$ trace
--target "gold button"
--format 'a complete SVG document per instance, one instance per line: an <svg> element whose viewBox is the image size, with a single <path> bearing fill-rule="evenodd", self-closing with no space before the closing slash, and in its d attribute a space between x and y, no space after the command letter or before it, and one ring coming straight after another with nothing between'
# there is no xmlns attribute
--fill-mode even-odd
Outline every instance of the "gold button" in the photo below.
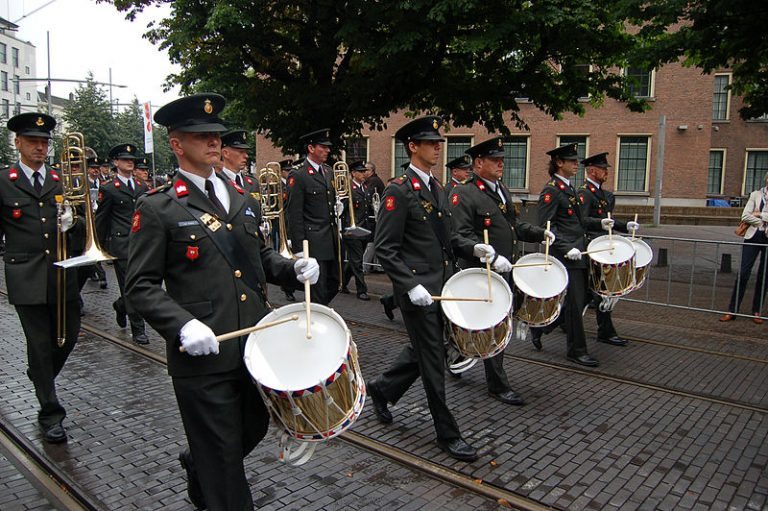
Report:
<svg viewBox="0 0 768 511"><path fill-rule="evenodd" d="M442 213L440 212L438 212L438 218L442 218Z"/></svg>
<svg viewBox="0 0 768 511"><path fill-rule="evenodd" d="M232 224L228 224L230 223L226 224L226 226L227 230L231 231L233 228Z"/></svg>
<svg viewBox="0 0 768 511"><path fill-rule="evenodd" d="M448 267L446 266L448 266L448 262L446 259L444 262L444 266Z"/></svg>
<svg viewBox="0 0 768 511"><path fill-rule="evenodd" d="M423 220L427 220L427 217L425 216L422 217Z"/></svg>
<svg viewBox="0 0 768 511"><path fill-rule="evenodd" d="M196 235L192 234L191 236L190 234L190 239L194 240L196 239Z"/></svg>
<svg viewBox="0 0 768 511"><path fill-rule="evenodd" d="M43 202L39 202L39 207L43 207L44 205L44 203Z"/></svg>
<svg viewBox="0 0 768 511"><path fill-rule="evenodd" d="M245 302L247 299L247 298L246 294L241 294L240 299L241 302Z"/></svg>
<svg viewBox="0 0 768 511"><path fill-rule="evenodd" d="M50 254L50 250L46 249L45 252L48 256Z"/></svg>
<svg viewBox="0 0 768 511"><path fill-rule="evenodd" d="M236 278L240 278L242 274L240 270L235 270L234 275Z"/></svg>
<svg viewBox="0 0 768 511"><path fill-rule="evenodd" d="M415 269L410 270L413 271L411 272L415 274L416 272L416 270Z"/></svg>
<svg viewBox="0 0 768 511"><path fill-rule="evenodd" d="M44 233L44 238L47 239L49 238L49 234L48 233Z"/></svg>
<svg viewBox="0 0 768 511"><path fill-rule="evenodd" d="M41 222L44 222L42 223L46 222L46 218L42 217L44 218L41 218Z"/></svg>

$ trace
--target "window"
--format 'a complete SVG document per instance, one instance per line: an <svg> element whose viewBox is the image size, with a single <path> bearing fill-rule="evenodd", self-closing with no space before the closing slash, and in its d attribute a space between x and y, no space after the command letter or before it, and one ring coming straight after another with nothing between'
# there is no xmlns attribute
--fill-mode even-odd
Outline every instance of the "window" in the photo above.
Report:
<svg viewBox="0 0 768 511"><path fill-rule="evenodd" d="M360 138L351 138L346 140L345 147L345 159L347 163L350 163L362 160L363 161L367 161L368 157L368 137L362 137Z"/></svg>
<svg viewBox="0 0 768 511"><path fill-rule="evenodd" d="M30 68L29 66L25 66L25 74L28 75L30 74Z"/></svg>
<svg viewBox="0 0 768 511"><path fill-rule="evenodd" d="M707 194L718 195L722 194L722 182L725 158L725 150L721 149L716 149L710 150L709 159L707 190Z"/></svg>
<svg viewBox="0 0 768 511"><path fill-rule="evenodd" d="M744 193L747 194L764 186L766 173L768 173L768 150L748 150L745 173Z"/></svg>
<svg viewBox="0 0 768 511"><path fill-rule="evenodd" d="M573 181L574 187L578 188L585 180L585 171L584 166L579 162L585 158L586 158L587 150L587 143L588 137L584 135L563 135L559 137L559 142L558 146L569 145L567 144L577 143L577 153L579 161L578 171Z"/></svg>
<svg viewBox="0 0 768 511"><path fill-rule="evenodd" d="M21 103L19 102L17 102L14 109L14 115L17 115L21 113Z"/></svg>
<svg viewBox="0 0 768 511"><path fill-rule="evenodd" d="M4 43L0 43L0 63L4 63L3 64L7 63L7 45Z"/></svg>
<svg viewBox="0 0 768 511"><path fill-rule="evenodd" d="M392 175L394 177L402 175L404 171L403 166L405 164L410 160L405 150L405 145L401 142L393 138L394 150L393 166Z"/></svg>
<svg viewBox="0 0 768 511"><path fill-rule="evenodd" d="M5 118L9 118L10 116L10 107L9 100L3 98L2 103L2 114Z"/></svg>
<svg viewBox="0 0 768 511"><path fill-rule="evenodd" d="M589 92L589 85L591 69L592 69L590 64L580 64L573 67L575 68L576 74L580 80L584 81L581 95L580 93L579 100L585 100L583 101L589 100L590 95Z"/></svg>
<svg viewBox="0 0 768 511"><path fill-rule="evenodd" d="M445 163L449 162L456 158L463 156L466 150L472 146L472 136L448 136L446 139L446 156Z"/></svg>
<svg viewBox="0 0 768 511"><path fill-rule="evenodd" d="M653 72L639 67L631 67L631 66L625 69L625 76L629 84L629 88L632 95L636 97L650 97L653 95L652 84Z"/></svg>
<svg viewBox="0 0 768 511"><path fill-rule="evenodd" d="M18 75L14 75L13 82L14 93L16 94L20 94L20 86L19 77Z"/></svg>
<svg viewBox="0 0 768 511"><path fill-rule="evenodd" d="M31 95L30 93L26 93L26 99L27 101L31 100Z"/></svg>
<svg viewBox="0 0 768 511"><path fill-rule="evenodd" d="M505 154L504 159L504 168L502 181L509 189L526 189L527 185L528 143L529 137L525 136L516 136L514 137L505 138L504 147Z"/></svg>
<svg viewBox="0 0 768 511"><path fill-rule="evenodd" d="M617 168L617 191L624 192L644 192L646 189L646 180L648 168L649 149L650 141L648 136L619 136L619 156Z"/></svg>
<svg viewBox="0 0 768 511"><path fill-rule="evenodd" d="M8 74L6 71L2 71L1 73L0 71L0 83L2 90L3 91L7 91L9 90L8 81Z"/></svg>
<svg viewBox="0 0 768 511"><path fill-rule="evenodd" d="M19 67L19 49L17 48L12 48L12 64L15 68Z"/></svg>
<svg viewBox="0 0 768 511"><path fill-rule="evenodd" d="M713 104L713 120L727 120L729 117L729 108L730 90L729 88L731 76L730 74L723 74L719 75L715 75L714 81Z"/></svg>

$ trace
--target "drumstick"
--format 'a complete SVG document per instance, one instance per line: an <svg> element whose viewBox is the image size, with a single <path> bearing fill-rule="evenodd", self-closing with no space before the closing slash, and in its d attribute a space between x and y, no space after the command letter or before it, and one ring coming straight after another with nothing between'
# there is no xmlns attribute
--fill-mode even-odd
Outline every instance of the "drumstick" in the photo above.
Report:
<svg viewBox="0 0 768 511"><path fill-rule="evenodd" d="M218 343L235 338L268 328L289 322L298 320L298 315L292 315L292 316L255 326L234 331L220 335L215 338ZM180 346L179 351L183 353L186 352L184 346Z"/></svg>
<svg viewBox="0 0 768 511"><path fill-rule="evenodd" d="M612 252L614 249L614 247L609 247L609 248L590 250L592 251L582 251L581 254L584 255L588 255L596 253L610 251Z"/></svg>
<svg viewBox="0 0 768 511"><path fill-rule="evenodd" d="M544 262L542 263L528 263L514 264L513 263L512 268L536 267L540 266L544 266L546 272L548 267L552 265L553 263L548 262Z"/></svg>
<svg viewBox="0 0 768 511"><path fill-rule="evenodd" d="M636 235L636 228L633 228L632 231L632 235L631 239L634 240ZM634 218L634 222L637 223L638 218L638 214L636 213L635 212Z"/></svg>
<svg viewBox="0 0 768 511"><path fill-rule="evenodd" d="M545 271L548 271L549 261L549 250L551 242L549 237L546 239L545 248L545 262L547 266L545 266ZM548 220L546 224L546 230L549 231L550 229L551 221Z"/></svg>
<svg viewBox="0 0 768 511"><path fill-rule="evenodd" d="M612 245L612 228L609 224L608 232L609 240L611 243L611 247ZM609 211L607 214L607 217L610 221L611 217L611 213Z"/></svg>
<svg viewBox="0 0 768 511"><path fill-rule="evenodd" d="M488 287L488 301L492 303L492 294L491 271L491 266L490 259L486 257L486 264ZM488 230L484 228L483 233L484 243L489 246L489 237Z"/></svg>
<svg viewBox="0 0 768 511"><path fill-rule="evenodd" d="M304 283L305 299L306 321L306 339L312 339L311 328L311 307L310 284L308 279ZM304 259L307 260L309 259L309 245L308 240L304 239L303 242L303 251Z"/></svg>
<svg viewBox="0 0 768 511"><path fill-rule="evenodd" d="M462 297L440 296L435 296L431 296L432 300L437 301L457 301L480 302L488 302L491 301L487 298Z"/></svg>

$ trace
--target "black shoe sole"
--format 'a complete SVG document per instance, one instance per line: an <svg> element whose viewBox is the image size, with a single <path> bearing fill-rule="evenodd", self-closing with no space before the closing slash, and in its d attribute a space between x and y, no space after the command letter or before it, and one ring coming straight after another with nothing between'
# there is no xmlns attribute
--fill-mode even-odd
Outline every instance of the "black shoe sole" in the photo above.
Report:
<svg viewBox="0 0 768 511"><path fill-rule="evenodd" d="M587 367L599 367L599 362L597 361L594 363L585 363L576 359L577 358L570 357L566 357L567 359L568 360L579 365L581 365Z"/></svg>

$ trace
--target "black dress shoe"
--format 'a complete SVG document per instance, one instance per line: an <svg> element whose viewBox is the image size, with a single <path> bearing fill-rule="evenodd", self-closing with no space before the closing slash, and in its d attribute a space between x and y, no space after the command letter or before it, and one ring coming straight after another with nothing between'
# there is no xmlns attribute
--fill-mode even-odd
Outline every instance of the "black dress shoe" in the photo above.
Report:
<svg viewBox="0 0 768 511"><path fill-rule="evenodd" d="M626 346L629 342L625 339L621 338L618 336L613 336L609 338L597 338L598 342L604 343L616 346Z"/></svg>
<svg viewBox="0 0 768 511"><path fill-rule="evenodd" d="M394 315L393 311L394 309L391 297L386 298L381 296L380 302L384 308L385 314L389 320L394 320Z"/></svg>
<svg viewBox="0 0 768 511"><path fill-rule="evenodd" d="M190 500L198 510L205 509L207 508L200 484L194 464L190 452L186 450L179 453L179 460L183 468L186 472L188 481L188 495Z"/></svg>
<svg viewBox="0 0 768 511"><path fill-rule="evenodd" d="M61 423L58 423L51 426L46 427L40 426L43 434L43 438L46 442L55 444L62 443L67 441L67 437L65 429Z"/></svg>
<svg viewBox="0 0 768 511"><path fill-rule="evenodd" d="M514 391L512 389L497 394L488 392L492 397L506 404L518 406L526 405L524 399Z"/></svg>
<svg viewBox="0 0 768 511"><path fill-rule="evenodd" d="M543 332L540 328L531 328L531 341L534 347L538 351L542 351L542 346L541 339Z"/></svg>
<svg viewBox="0 0 768 511"><path fill-rule="evenodd" d="M115 317L117 323L119 327L124 328L127 326L127 319L125 310L118 306L117 302L113 302L113 308L116 314Z"/></svg>
<svg viewBox="0 0 768 511"><path fill-rule="evenodd" d="M100 289L105 290L103 289L107 289L108 285L106 280L102 280L101 282L100 280Z"/></svg>
<svg viewBox="0 0 768 511"><path fill-rule="evenodd" d="M148 337L145 333L141 333L133 336L133 340L136 344L143 345L148 345L150 342Z"/></svg>
<svg viewBox="0 0 768 511"><path fill-rule="evenodd" d="M599 361L587 354L576 356L567 356L568 360L584 366L595 367L599 366Z"/></svg>
<svg viewBox="0 0 768 511"><path fill-rule="evenodd" d="M286 301L291 302L296 302L296 299L293 293L285 293L285 297Z"/></svg>
<svg viewBox="0 0 768 511"><path fill-rule="evenodd" d="M387 424L392 423L393 419L392 415L388 408L387 400L375 383L376 382L368 382L366 387L371 398L375 413L381 422Z"/></svg>
<svg viewBox="0 0 768 511"><path fill-rule="evenodd" d="M437 443L440 448L449 455L454 458L463 461L474 461L478 459L478 455L476 450L462 439L458 438L450 441L437 440Z"/></svg>
<svg viewBox="0 0 768 511"><path fill-rule="evenodd" d="M370 301L370 298L368 294L364 292L362 293L358 293L357 297L359 300L366 301Z"/></svg>

